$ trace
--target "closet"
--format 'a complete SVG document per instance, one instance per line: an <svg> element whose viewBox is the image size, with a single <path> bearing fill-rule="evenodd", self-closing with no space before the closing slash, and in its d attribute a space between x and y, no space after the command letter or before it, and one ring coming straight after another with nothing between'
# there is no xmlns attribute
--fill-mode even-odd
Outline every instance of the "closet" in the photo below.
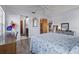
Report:
<svg viewBox="0 0 79 59"><path fill-rule="evenodd" d="M40 20L40 33L47 33L49 31L48 20L44 18L43 18L41 19Z"/></svg>

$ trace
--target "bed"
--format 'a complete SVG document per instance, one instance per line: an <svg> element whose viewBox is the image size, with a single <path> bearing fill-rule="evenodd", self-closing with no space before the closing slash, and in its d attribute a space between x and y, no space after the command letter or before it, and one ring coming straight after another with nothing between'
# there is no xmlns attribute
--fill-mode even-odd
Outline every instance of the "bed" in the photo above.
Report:
<svg viewBox="0 0 79 59"><path fill-rule="evenodd" d="M75 36L61 34L55 33L44 33L46 34L41 34L37 36L32 36L31 39L31 49L32 53L39 54L70 54L73 53L71 54L75 53L79 53L79 37L73 37ZM75 52L75 50L76 50L76 51Z"/></svg>

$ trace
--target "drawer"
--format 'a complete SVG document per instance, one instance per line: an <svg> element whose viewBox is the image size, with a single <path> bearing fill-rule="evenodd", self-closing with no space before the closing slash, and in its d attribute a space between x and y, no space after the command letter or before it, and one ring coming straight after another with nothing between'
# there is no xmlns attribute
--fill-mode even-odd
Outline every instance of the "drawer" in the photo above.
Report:
<svg viewBox="0 0 79 59"><path fill-rule="evenodd" d="M4 45L4 49L6 54L15 54L16 52L16 43L12 43Z"/></svg>

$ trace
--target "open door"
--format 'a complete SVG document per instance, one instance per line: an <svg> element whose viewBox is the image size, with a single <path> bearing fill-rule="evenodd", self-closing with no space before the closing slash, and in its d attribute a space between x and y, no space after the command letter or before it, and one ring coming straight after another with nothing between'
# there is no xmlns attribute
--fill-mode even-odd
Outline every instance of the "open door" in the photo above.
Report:
<svg viewBox="0 0 79 59"><path fill-rule="evenodd" d="M28 29L29 25L29 18L24 16L21 16L20 21L20 34L21 36L25 36L28 37L29 35L29 27Z"/></svg>
<svg viewBox="0 0 79 59"><path fill-rule="evenodd" d="M20 24L20 34L23 35L23 21L21 19Z"/></svg>

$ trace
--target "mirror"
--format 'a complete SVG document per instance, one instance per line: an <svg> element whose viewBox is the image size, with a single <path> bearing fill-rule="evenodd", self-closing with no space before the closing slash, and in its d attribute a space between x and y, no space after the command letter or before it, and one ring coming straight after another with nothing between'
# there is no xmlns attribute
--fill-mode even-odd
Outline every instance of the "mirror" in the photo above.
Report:
<svg viewBox="0 0 79 59"><path fill-rule="evenodd" d="M69 23L61 23L61 30L67 31L68 29L69 31Z"/></svg>

